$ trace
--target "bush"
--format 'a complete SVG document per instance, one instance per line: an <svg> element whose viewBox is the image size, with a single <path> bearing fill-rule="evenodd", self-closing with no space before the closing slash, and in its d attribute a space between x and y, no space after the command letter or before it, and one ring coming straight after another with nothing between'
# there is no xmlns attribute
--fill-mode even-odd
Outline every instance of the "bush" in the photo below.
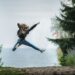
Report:
<svg viewBox="0 0 75 75"><path fill-rule="evenodd" d="M66 66L75 66L75 52L73 51L74 52L71 51L67 53L69 54L66 56L65 57L66 62Z"/></svg>
<svg viewBox="0 0 75 75"><path fill-rule="evenodd" d="M62 50L60 50L62 49L58 47L57 52L58 58L60 65L64 66L65 62L64 64L65 61Z"/></svg>
<svg viewBox="0 0 75 75"><path fill-rule="evenodd" d="M1 66L2 68L3 63L1 61L2 59L0 55L0 68ZM2 45L0 45L0 54L1 54L2 49Z"/></svg>
<svg viewBox="0 0 75 75"><path fill-rule="evenodd" d="M75 66L75 51L74 50L72 51L68 51L68 54L66 56L62 56L59 60L60 61L60 65L65 66Z"/></svg>

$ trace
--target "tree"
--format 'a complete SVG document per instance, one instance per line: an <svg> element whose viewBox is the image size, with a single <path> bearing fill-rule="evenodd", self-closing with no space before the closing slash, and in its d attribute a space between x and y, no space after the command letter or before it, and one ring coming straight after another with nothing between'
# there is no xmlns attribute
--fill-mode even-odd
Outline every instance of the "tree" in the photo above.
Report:
<svg viewBox="0 0 75 75"><path fill-rule="evenodd" d="M64 63L68 60L64 58L67 58L68 55L69 57L68 52L69 51L71 51L75 49L75 0L69 0L66 2L69 2L69 4L66 4L62 2L61 3L62 8L60 10L61 12L59 16L56 16L53 22L54 22L54 28L59 32L61 36L60 35L60 39L52 39L48 38L48 40L54 42L56 44L58 44L61 49L63 53L63 55L61 59L60 58L61 65L68 65ZM64 31L64 35L63 33Z"/></svg>
<svg viewBox="0 0 75 75"><path fill-rule="evenodd" d="M62 8L60 9L61 11L60 17L56 16L55 21L56 19L55 23L56 21L55 25L57 26L54 26L60 29L60 31L58 30L59 33L61 30L63 32L64 30L64 34L60 33L62 34L59 34L63 36L59 38L61 39L49 39L49 41L51 41L57 44L61 47L62 51L64 54L65 55L68 53L67 50L73 50L75 45L75 0L70 0L70 4L68 5L67 5L62 2L61 1ZM65 36L67 32L68 36L65 37ZM57 23L57 24L56 25L56 23Z"/></svg>

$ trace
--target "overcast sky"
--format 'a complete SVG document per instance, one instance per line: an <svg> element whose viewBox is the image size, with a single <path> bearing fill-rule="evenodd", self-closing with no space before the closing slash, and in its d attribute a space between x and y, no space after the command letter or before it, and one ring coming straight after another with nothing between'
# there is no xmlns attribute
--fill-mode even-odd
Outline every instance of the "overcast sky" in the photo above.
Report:
<svg viewBox="0 0 75 75"><path fill-rule="evenodd" d="M52 64L50 63L57 65L54 63L58 63L57 60L57 54L56 52L57 46L50 42L49 43L47 39L45 38L47 37L54 38L52 31L51 33L52 22L51 24L51 19L57 15L58 15L60 7L60 0L0 0L0 44L3 44L3 48L5 48L13 47L17 40L18 39L17 34L18 26L17 28L17 23L26 23L30 27L34 24L38 22L40 22L40 24L32 31L30 33L27 37L26 40L27 40L33 44L40 48L43 48L47 50L42 54L41 54L37 51L33 49L33 51L30 47L24 46L20 46L23 47L24 47L25 50L17 50L13 53L11 49L6 50L4 49L2 52L2 57L4 64L11 66L12 65L21 66L21 67L25 65L26 62L29 64L26 66L30 66L30 63L31 61L32 65L31 63L32 66L36 65L35 66L39 63L41 65L45 66L49 66ZM43 59L43 64L41 63L41 59ZM35 53L36 55L34 58ZM34 62L35 62L37 63L34 64ZM30 62L28 62L26 61L30 61ZM19 64L24 64L22 65ZM33 57L33 61L32 59Z"/></svg>
<svg viewBox="0 0 75 75"><path fill-rule="evenodd" d="M40 45L42 47L46 46L48 42L47 41L46 37L52 37L52 33L50 32L51 24L52 26L51 22L51 18L52 18L56 15L58 14L60 6L60 0L0 0L0 43L3 44L4 47L12 47L14 45L18 38L17 36L17 32L18 28L17 25L18 21L20 23L25 23L29 25L30 26L31 26L36 23L40 21L40 24L28 35L26 39L32 43L38 46Z"/></svg>

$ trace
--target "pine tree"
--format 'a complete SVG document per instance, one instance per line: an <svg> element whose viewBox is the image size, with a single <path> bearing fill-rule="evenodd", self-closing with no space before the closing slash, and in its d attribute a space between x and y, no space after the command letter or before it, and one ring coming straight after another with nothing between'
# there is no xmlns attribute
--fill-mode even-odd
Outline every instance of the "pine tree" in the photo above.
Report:
<svg viewBox="0 0 75 75"><path fill-rule="evenodd" d="M61 9L61 12L63 12L60 14L61 15L61 18L58 17L56 17L57 21L59 21L59 24L58 25L59 25L59 27L61 27L63 31L68 32L71 37L74 37L75 36L75 6L74 6L74 3L72 3L71 5L65 5L64 3L61 3L63 7L63 9ZM73 2L73 1L72 1Z"/></svg>
<svg viewBox="0 0 75 75"><path fill-rule="evenodd" d="M70 1L70 5L69 3L68 5L62 2L61 1L62 8L60 9L61 11L60 17L56 16L55 20L56 18L56 23L58 24L54 24L58 26L56 27L59 27L58 32L60 28L62 30L60 31L64 31L65 32L63 36L63 37L60 38L62 39L48 39L48 40L53 42L59 45L62 50L62 51L65 56L68 52L68 50L74 50L75 44L75 0L68 0ZM66 37L64 36L65 34L66 33L69 35ZM62 33L61 34L62 36Z"/></svg>

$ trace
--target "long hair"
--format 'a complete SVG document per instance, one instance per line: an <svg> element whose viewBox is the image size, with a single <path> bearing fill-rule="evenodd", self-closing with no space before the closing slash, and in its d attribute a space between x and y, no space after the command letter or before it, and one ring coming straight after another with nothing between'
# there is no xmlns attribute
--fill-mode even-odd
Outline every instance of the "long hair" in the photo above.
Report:
<svg viewBox="0 0 75 75"><path fill-rule="evenodd" d="M21 24L17 23L19 29L17 33L18 37L24 39L25 37L26 32L29 28L30 27L25 24Z"/></svg>

